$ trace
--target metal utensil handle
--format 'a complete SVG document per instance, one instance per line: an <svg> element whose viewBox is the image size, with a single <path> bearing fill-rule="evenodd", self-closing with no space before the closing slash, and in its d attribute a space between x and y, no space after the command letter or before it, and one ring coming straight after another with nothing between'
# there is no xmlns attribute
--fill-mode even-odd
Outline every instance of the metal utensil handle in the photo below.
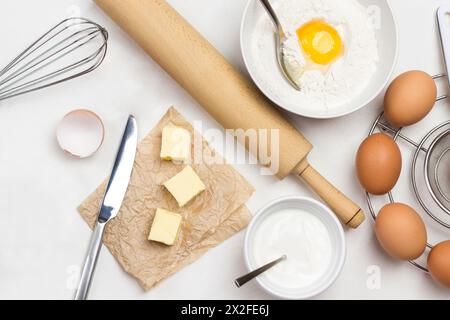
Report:
<svg viewBox="0 0 450 320"><path fill-rule="evenodd" d="M97 222L95 226L93 234L90 243L88 251L83 269L80 280L79 286L76 293L75 300L86 300L90 286L91 282L95 269L98 257L101 249L103 236L106 223Z"/></svg>
<svg viewBox="0 0 450 320"><path fill-rule="evenodd" d="M242 286L251 280L270 269L279 263L287 258L287 257L288 256L284 255L278 259L267 264L243 276L236 279L235 283L237 287L241 287Z"/></svg>
<svg viewBox="0 0 450 320"><path fill-rule="evenodd" d="M282 33L283 31L281 24L269 0L259 0L262 5L267 12L271 19L274 25L279 32Z"/></svg>
<svg viewBox="0 0 450 320"><path fill-rule="evenodd" d="M450 5L442 5L437 11L437 16L439 33L442 46L443 53L445 65L448 74L450 74ZM449 87L450 85L450 76L449 78Z"/></svg>

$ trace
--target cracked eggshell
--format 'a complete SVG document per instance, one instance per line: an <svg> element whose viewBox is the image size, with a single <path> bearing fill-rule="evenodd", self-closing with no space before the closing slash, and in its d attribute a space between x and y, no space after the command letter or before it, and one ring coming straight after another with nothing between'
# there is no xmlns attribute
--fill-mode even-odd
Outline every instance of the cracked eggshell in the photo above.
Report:
<svg viewBox="0 0 450 320"><path fill-rule="evenodd" d="M83 109L79 109L70 112L64 116L58 125L56 134L59 146L67 153L77 158L86 158L94 154L102 145L104 138L104 124L98 115L91 111Z"/></svg>

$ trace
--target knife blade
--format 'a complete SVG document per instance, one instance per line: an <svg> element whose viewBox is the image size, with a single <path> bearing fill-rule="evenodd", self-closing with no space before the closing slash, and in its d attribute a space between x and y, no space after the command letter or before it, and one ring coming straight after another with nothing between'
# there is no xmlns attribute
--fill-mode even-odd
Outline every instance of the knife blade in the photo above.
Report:
<svg viewBox="0 0 450 320"><path fill-rule="evenodd" d="M137 125L135 118L131 114L127 122L111 173L105 192L101 207L96 222L86 258L83 270L81 274L80 283L75 296L75 300L86 300L102 244L102 240L105 228L108 222L115 218L119 212L121 206L127 190L131 176L134 163L138 140Z"/></svg>
<svg viewBox="0 0 450 320"><path fill-rule="evenodd" d="M137 145L137 125L134 117L130 116L128 120L118 152L105 193L101 209L98 218L98 222L107 222L112 218L116 217L120 208L128 186L134 162Z"/></svg>

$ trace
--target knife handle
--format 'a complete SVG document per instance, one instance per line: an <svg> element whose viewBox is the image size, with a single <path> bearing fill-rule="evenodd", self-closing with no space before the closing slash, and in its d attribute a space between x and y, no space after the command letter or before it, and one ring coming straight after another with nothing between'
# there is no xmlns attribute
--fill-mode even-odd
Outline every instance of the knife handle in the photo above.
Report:
<svg viewBox="0 0 450 320"><path fill-rule="evenodd" d="M90 286L91 282L95 269L98 257L101 249L103 236L106 223L97 222L95 226L92 237L90 242L88 251L83 269L81 276L79 285L75 296L75 300L86 300Z"/></svg>

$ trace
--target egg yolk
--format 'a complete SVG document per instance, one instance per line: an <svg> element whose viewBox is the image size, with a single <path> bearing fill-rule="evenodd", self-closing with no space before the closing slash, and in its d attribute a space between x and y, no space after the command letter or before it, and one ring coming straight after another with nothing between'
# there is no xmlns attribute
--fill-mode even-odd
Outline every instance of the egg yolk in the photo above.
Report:
<svg viewBox="0 0 450 320"><path fill-rule="evenodd" d="M323 21L319 20L314 20L300 27L297 31L297 35L301 46L306 55L314 62L318 64L325 65L329 64L341 55L343 51L343 45L342 40L335 28Z"/></svg>

